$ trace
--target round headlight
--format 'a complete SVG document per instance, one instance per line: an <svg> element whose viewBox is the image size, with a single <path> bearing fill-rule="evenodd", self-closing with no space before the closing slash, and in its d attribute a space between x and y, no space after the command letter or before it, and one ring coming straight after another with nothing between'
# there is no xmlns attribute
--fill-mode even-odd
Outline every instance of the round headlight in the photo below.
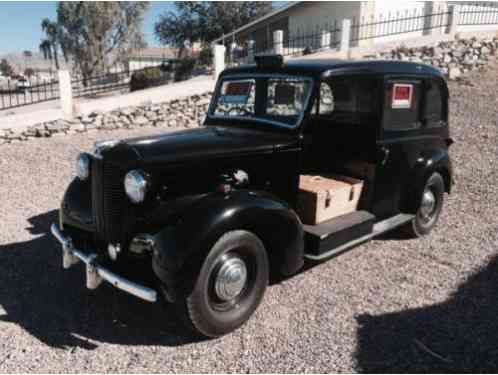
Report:
<svg viewBox="0 0 498 375"><path fill-rule="evenodd" d="M76 169L76 173L79 179L83 181L87 179L89 177L90 167L90 159L88 155L84 153L83 153L78 156L77 160Z"/></svg>
<svg viewBox="0 0 498 375"><path fill-rule="evenodd" d="M145 176L143 172L136 170L132 170L126 174L124 182L125 189L126 193L130 199L134 203L140 203L144 201L147 190L147 181Z"/></svg>

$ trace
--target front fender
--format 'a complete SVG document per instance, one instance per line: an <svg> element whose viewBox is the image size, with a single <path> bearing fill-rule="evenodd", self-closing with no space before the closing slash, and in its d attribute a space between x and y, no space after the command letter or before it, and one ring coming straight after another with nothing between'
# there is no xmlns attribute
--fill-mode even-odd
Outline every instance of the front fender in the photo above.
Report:
<svg viewBox="0 0 498 375"><path fill-rule="evenodd" d="M233 192L227 195L216 193L209 194L191 206L181 217L176 225L167 227L155 235L155 242L153 260L153 268L156 274L162 281L171 300L175 300L179 293L184 293L190 291L206 255L217 240L225 233L232 230L243 229L251 231L260 237L265 246L273 266L277 266L279 271L285 274L293 274L303 265L304 235L301 223L294 211L285 203L266 193L242 190Z"/></svg>
<svg viewBox="0 0 498 375"><path fill-rule="evenodd" d="M90 183L87 181L82 181L78 178L74 178L68 186L61 203L61 209L59 213L60 217L60 222L63 224L68 224L74 227L90 232L94 231L93 224L93 220L91 204L91 198Z"/></svg>
<svg viewBox="0 0 498 375"><path fill-rule="evenodd" d="M447 150L433 150L422 153L416 161L412 172L405 188L404 205L405 210L412 213L416 212L418 208L418 202L420 202L426 182L432 173L437 172L443 177L446 192L450 194L453 181L452 172L452 164Z"/></svg>

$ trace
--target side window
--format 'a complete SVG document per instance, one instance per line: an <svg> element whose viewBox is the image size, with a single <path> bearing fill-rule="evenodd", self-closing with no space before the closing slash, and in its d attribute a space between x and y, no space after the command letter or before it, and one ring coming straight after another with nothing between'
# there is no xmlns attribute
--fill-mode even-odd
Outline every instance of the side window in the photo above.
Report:
<svg viewBox="0 0 498 375"><path fill-rule="evenodd" d="M443 121L445 121L446 114L445 113L444 98L443 89L442 85L440 81L436 79L431 79L426 83L426 87L423 118L425 120L426 126L431 127L441 126Z"/></svg>
<svg viewBox="0 0 498 375"><path fill-rule="evenodd" d="M357 76L353 77L332 79L321 83L320 90L319 115L324 116L332 120L336 120L343 123L352 123L359 124L365 122L371 123L376 117L378 104L377 89L377 83L373 78Z"/></svg>
<svg viewBox="0 0 498 375"><path fill-rule="evenodd" d="M393 80L388 82L386 86L383 125L384 129L394 131L399 131L416 129L421 126L420 118L421 84L421 80Z"/></svg>

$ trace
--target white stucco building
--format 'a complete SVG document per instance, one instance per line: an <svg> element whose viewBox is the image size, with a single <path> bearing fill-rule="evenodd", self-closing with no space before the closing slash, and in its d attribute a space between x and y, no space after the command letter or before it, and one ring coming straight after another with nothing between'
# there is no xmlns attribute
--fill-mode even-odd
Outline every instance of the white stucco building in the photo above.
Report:
<svg viewBox="0 0 498 375"><path fill-rule="evenodd" d="M254 41L256 50L262 50L273 44L274 31L282 29L284 48L307 36L317 34L323 30L334 30L334 24L339 30L343 20L348 19L352 22L351 35L352 45L369 45L392 40L411 38L431 33L444 32L434 25L442 25L446 27L451 21L451 9L457 8L460 25L458 31L468 31L498 28L498 4L482 3L478 5L474 2L444 1L399 1L379 0L377 1L339 1L321 2L301 1L291 2L254 21L247 24L217 39L215 43L223 44L230 47L235 44L240 46L250 40ZM460 13L466 10L478 10L473 15L468 12L464 15L469 19L479 17L478 11L488 9L485 24L473 25L468 23ZM397 22L382 22L391 19ZM359 24L368 26L353 27ZM310 43L307 41L300 44Z"/></svg>

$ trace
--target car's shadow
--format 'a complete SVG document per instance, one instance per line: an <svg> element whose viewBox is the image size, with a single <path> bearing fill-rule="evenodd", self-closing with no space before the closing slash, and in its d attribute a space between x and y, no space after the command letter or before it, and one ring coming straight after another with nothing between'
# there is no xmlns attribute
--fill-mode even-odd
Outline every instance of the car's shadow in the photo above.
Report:
<svg viewBox="0 0 498 375"><path fill-rule="evenodd" d="M356 318L359 324L356 357L358 370L369 373L389 373L393 372L412 373L429 372L433 373L450 372L495 372L498 368L498 257L495 257L488 265L465 281L450 298L440 304L375 316L365 314Z"/></svg>
<svg viewBox="0 0 498 375"><path fill-rule="evenodd" d="M0 245L0 320L15 323L46 344L55 347L80 347L93 350L96 346L96 342L106 342L133 345L165 345L176 346L198 341L196 337L189 334L181 326L171 308L160 303L153 304L141 301L122 292L116 291L107 285L94 291L87 290L85 286L84 271L81 265L69 270L62 270L60 246L52 237L49 230L51 223L57 221L56 210L30 218L28 231L37 237L28 241L4 245Z"/></svg>

